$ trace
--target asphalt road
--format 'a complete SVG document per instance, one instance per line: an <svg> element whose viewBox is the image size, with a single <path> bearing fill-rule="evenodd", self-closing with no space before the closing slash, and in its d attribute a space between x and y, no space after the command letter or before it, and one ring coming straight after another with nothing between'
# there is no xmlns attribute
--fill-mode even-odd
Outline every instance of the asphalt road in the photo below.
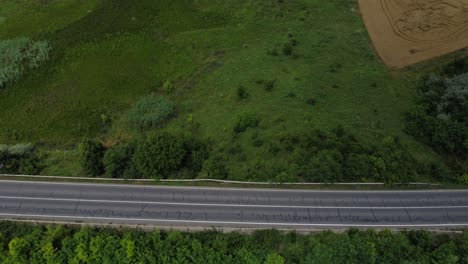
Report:
<svg viewBox="0 0 468 264"><path fill-rule="evenodd" d="M300 229L365 227L392 228L453 228L468 227L468 191L458 190L422 191L330 191L300 190L256 189L182 187L168 187L98 184L26 182L20 181L0 181L0 219L31 219L41 221L55 221L118 224L132 224L156 226L187 227L269 228L283 228Z"/></svg>

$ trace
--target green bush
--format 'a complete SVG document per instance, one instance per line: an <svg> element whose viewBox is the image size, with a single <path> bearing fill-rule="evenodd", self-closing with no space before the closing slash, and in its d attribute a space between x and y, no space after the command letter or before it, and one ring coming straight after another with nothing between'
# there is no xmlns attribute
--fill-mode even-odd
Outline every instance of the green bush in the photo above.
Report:
<svg viewBox="0 0 468 264"><path fill-rule="evenodd" d="M416 170L417 164L416 160L411 156L406 147L402 145L399 141L394 138L388 137L383 140L383 141L381 146L369 157L371 162L371 170L370 175L375 179L383 181L386 185L392 185L396 183L406 183L412 181L417 174Z"/></svg>
<svg viewBox="0 0 468 264"><path fill-rule="evenodd" d="M139 100L136 104L128 113L127 118L130 126L135 129L142 130L150 128L154 128L162 125L165 120L169 119L173 115L175 110L175 106L172 102L167 99L163 97L148 96Z"/></svg>
<svg viewBox="0 0 468 264"><path fill-rule="evenodd" d="M245 87L241 86L239 86L236 91L237 96L239 100L243 100L248 98L249 97L249 93L247 91Z"/></svg>
<svg viewBox="0 0 468 264"><path fill-rule="evenodd" d="M276 82L276 80L271 80L264 82L264 87L265 91L272 91L274 89Z"/></svg>
<svg viewBox="0 0 468 264"><path fill-rule="evenodd" d="M291 43L285 43L283 46L282 53L283 51L283 55L287 56L291 56L293 53L293 47Z"/></svg>
<svg viewBox="0 0 468 264"><path fill-rule="evenodd" d="M4 87L9 83L16 81L21 78L21 77L27 69L34 69L40 66L44 62L48 60L51 48L47 41L39 41L35 42L27 38L18 38L14 39L0 41L0 88Z"/></svg>
<svg viewBox="0 0 468 264"><path fill-rule="evenodd" d="M82 167L85 174L91 176L95 176L102 175L104 171L103 159L105 151L105 149L102 143L96 140L90 139L86 139L78 145L78 149L80 157L80 163Z"/></svg>
<svg viewBox="0 0 468 264"><path fill-rule="evenodd" d="M209 144L200 140L193 138L186 138L184 141L184 148L186 152L183 163L186 168L192 171L195 175L199 173L203 167L203 163L208 159L210 155L210 151Z"/></svg>
<svg viewBox="0 0 468 264"><path fill-rule="evenodd" d="M390 137L382 139L382 142L373 146L367 146L360 142L352 135L345 131L341 126L331 132L327 132L316 130L301 136L289 135L284 135L280 140L282 149L287 152L292 164L297 164L298 168L298 174L303 180L317 182L370 181L376 181L383 182L389 185L397 183L405 183L413 180L418 174L418 168L426 166L419 163L411 156L406 147L396 139Z"/></svg>
<svg viewBox="0 0 468 264"><path fill-rule="evenodd" d="M260 120L256 114L257 113L251 112L246 112L237 116L233 129L234 133L240 133L245 131L249 128L254 128L259 126L260 122Z"/></svg>
<svg viewBox="0 0 468 264"><path fill-rule="evenodd" d="M420 94L418 98L418 106L406 115L406 132L425 142L439 152L455 156L459 159L466 159L468 153L468 72L448 78L437 76L432 76L428 78L420 89Z"/></svg>
<svg viewBox="0 0 468 264"><path fill-rule="evenodd" d="M343 174L341 158L341 154L335 151L327 150L320 151L312 157L308 164L302 168L302 174L305 180L312 182L330 183L337 182L341 181Z"/></svg>
<svg viewBox="0 0 468 264"><path fill-rule="evenodd" d="M187 151L184 148L183 141L176 137L167 133L161 133L156 135L153 135L139 142L136 149L133 159L138 170L142 173L145 178L153 178L157 179L162 178L167 178L172 173L182 168L183 166L183 161Z"/></svg>
<svg viewBox="0 0 468 264"><path fill-rule="evenodd" d="M352 264L370 264L374 263L391 264L407 264L411 263L430 264L449 264L454 263L465 264L468 257L468 235L466 231L461 234L443 234L425 231L405 231L399 232L367 230L363 231L351 230L344 232L315 232L307 234L281 232L277 230L262 230L248 233L208 231L200 232L181 232L176 230L164 231L146 231L138 229L118 228L119 229L51 225L47 226L4 221L0 223L0 246L0 261L5 264L42 263L194 263L248 263L277 264L283 263Z"/></svg>
<svg viewBox="0 0 468 264"><path fill-rule="evenodd" d="M228 171L226 167L226 160L223 156L219 155L212 155L210 158L204 161L201 173L200 172L200 177L204 178L221 179L226 179L228 176Z"/></svg>
<svg viewBox="0 0 468 264"><path fill-rule="evenodd" d="M41 159L38 154L34 145L32 144L17 144L15 145L0 145L0 173L11 174L26 174L28 175L39 174L42 167L41 164Z"/></svg>
<svg viewBox="0 0 468 264"><path fill-rule="evenodd" d="M137 176L135 170L135 166L132 159L135 149L134 144L121 144L107 150L104 156L103 163L104 163L105 171L106 176L110 178L134 178Z"/></svg>

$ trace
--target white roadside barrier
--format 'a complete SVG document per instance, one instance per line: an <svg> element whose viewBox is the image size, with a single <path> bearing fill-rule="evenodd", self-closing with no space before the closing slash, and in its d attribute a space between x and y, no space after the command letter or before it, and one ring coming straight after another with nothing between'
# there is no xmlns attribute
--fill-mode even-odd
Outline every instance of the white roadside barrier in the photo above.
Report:
<svg viewBox="0 0 468 264"><path fill-rule="evenodd" d="M379 182L367 182L359 183L361 182L339 183L324 183L302 182L261 182L239 181L230 180L208 179L162 179L158 180L152 179L131 179L109 178L82 177L66 176L57 176L35 175L4 174L0 174L0 177L23 178L51 179L60 179L92 181L104 181L127 182L150 182L173 183L185 183L208 182L228 184L237 184L260 185L329 185L346 185L350 186L354 185L373 186L382 186L386 184ZM412 182L408 183L397 183L394 185L411 185L434 186L438 186L441 184L418 182Z"/></svg>

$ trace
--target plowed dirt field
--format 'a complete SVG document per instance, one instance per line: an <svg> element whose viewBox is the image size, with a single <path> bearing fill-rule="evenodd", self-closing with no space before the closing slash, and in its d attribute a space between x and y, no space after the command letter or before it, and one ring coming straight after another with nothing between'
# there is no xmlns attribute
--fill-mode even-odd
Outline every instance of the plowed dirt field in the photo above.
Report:
<svg viewBox="0 0 468 264"><path fill-rule="evenodd" d="M376 50L384 63L391 67L400 68L426 60L468 47L468 0L359 0L361 13Z"/></svg>

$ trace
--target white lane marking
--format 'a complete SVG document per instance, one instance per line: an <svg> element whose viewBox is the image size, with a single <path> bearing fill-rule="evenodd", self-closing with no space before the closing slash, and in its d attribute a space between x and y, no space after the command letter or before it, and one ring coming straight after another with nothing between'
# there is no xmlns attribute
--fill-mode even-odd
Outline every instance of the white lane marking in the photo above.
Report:
<svg viewBox="0 0 468 264"><path fill-rule="evenodd" d="M0 199L21 200L53 201L74 202L104 203L127 204L144 204L165 205L184 206L217 207L238 207L261 208L286 208L309 209L307 208L316 209L375 209L384 209L388 210L397 209L461 209L468 208L468 205L450 206L406 206L408 207L400 206L316 206L312 205L308 206L288 205L276 205L254 204L236 204L214 203L191 203L169 202L145 201L117 200L80 199L60 198L34 197L10 196L0 196Z"/></svg>
<svg viewBox="0 0 468 264"><path fill-rule="evenodd" d="M152 189L164 189L195 190L228 191L263 192L280 192L303 193L443 193L464 192L468 192L468 189L443 189L421 190L324 190L302 189L261 188L247 188L213 187L207 187L191 186L187 187L179 186L147 185L131 184L115 184L101 183L103 184L64 182L41 182L29 181L7 180L0 180L0 182L29 184L56 185L82 186L109 187L151 188Z"/></svg>
<svg viewBox="0 0 468 264"><path fill-rule="evenodd" d="M0 217L39 218L50 218L84 220L97 220L130 221L150 222L171 223L181 223L223 225L221 224L230 225L252 225L275 226L308 226L312 227L316 226L325 227L455 227L468 226L468 223L453 223L431 224L335 224L303 223L286 223L270 222L272 223L264 222L250 222L228 221L214 221L192 220L155 219L139 218L130 218L108 217L77 216L44 215L20 214L6 214L0 213Z"/></svg>

